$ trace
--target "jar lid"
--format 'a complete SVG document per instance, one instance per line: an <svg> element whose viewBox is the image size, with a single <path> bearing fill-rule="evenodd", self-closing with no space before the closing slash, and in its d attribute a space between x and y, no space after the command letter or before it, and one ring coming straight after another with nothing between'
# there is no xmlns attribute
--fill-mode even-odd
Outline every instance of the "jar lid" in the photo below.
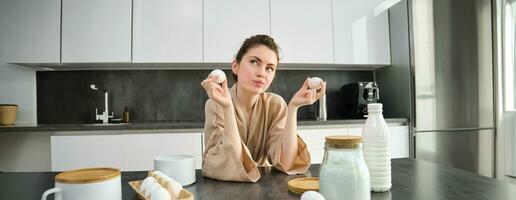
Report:
<svg viewBox="0 0 516 200"><path fill-rule="evenodd" d="M14 104L0 104L0 106L9 106L10 108L10 106L14 107L18 107L18 105Z"/></svg>
<svg viewBox="0 0 516 200"><path fill-rule="evenodd" d="M65 183L78 183L76 184L85 183L94 183L106 181L114 178L120 176L120 170L113 168L84 168L86 169L81 169L63 172L58 174L55 178L56 182Z"/></svg>
<svg viewBox="0 0 516 200"><path fill-rule="evenodd" d="M334 136L329 136L325 137L326 141L326 143L336 148L355 148L358 144L362 142L362 137L360 136L337 135L336 135Z"/></svg>
<svg viewBox="0 0 516 200"><path fill-rule="evenodd" d="M319 189L319 178L315 177L306 177L304 178L296 178L289 181L288 182L288 190L294 193L301 194L302 194L307 191L318 191Z"/></svg>

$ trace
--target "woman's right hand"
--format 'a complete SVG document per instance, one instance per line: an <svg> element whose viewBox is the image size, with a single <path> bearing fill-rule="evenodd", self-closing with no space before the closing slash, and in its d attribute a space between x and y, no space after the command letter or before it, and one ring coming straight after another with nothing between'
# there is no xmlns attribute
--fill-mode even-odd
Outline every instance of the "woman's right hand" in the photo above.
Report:
<svg viewBox="0 0 516 200"><path fill-rule="evenodd" d="M227 84L227 79L220 85L216 83L215 82L215 81L217 77L215 76L210 76L201 82L201 86L205 89L210 99L211 99L216 102L220 105L225 108L231 106L232 106L232 101L230 93Z"/></svg>

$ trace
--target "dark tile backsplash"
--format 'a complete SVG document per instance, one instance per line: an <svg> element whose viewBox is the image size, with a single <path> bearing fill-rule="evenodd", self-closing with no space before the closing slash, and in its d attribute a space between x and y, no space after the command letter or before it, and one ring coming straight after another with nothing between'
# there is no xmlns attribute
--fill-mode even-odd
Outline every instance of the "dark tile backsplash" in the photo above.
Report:
<svg viewBox="0 0 516 200"><path fill-rule="evenodd" d="M115 70L111 71L45 71L37 72L37 110L38 124L59 124L90 123L94 122L96 107L101 113L104 109L104 93L90 89L90 84L95 84L99 87L107 89L109 93L109 109L115 113L115 118L120 118L126 104L131 112L131 119L136 122L144 122L175 121L180 122L189 121L202 122L204 118L204 103L209 98L200 85L201 81L207 76L210 70ZM282 96L288 104L291 97L299 88L307 76L318 76L327 81L327 107L329 119L336 119L339 111L335 108L340 100L337 92L342 85L353 82L373 80L373 72L367 71L319 70L279 70L269 90ZM298 119L314 119L314 105L302 107L298 113ZM231 85L233 81L230 70L225 70Z"/></svg>

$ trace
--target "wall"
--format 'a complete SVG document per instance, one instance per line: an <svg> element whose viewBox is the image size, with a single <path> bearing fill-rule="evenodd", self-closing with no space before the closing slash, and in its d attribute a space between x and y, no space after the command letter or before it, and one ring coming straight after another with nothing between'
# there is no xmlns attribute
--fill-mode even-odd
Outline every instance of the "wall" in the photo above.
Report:
<svg viewBox="0 0 516 200"><path fill-rule="evenodd" d="M119 118L125 106L129 107L134 122L172 121L176 122L187 121L204 122L204 105L208 97L199 83L209 75L210 70L150 70L110 71L105 71L51 71L37 72L37 86L38 122L45 124L80 123L93 123L95 118L95 107L100 112L104 110L104 97L103 93L90 89L90 84L94 84L109 91L109 103L110 111L115 111L115 116ZM342 85L353 82L373 80L373 73L369 71L354 71L332 70L313 71L305 70L300 71L294 70L279 70L269 90L282 96L288 104L291 97L301 86L305 78L309 76L318 76L327 81L327 101L328 119L337 119L338 110L334 109L340 101L339 90ZM315 105L302 107L297 114L299 119L315 119L314 111ZM225 71L228 76L229 84L233 83L230 71Z"/></svg>
<svg viewBox="0 0 516 200"><path fill-rule="evenodd" d="M383 105L384 116L387 118L410 118L411 102L411 92L412 90L410 80L410 56L409 37L408 14L407 1L402 1L389 9L389 22L391 58L391 66L376 71L376 80L377 80L380 92L380 101Z"/></svg>
<svg viewBox="0 0 516 200"><path fill-rule="evenodd" d="M8 17L2 15L3 11L0 6L0 104L17 104L19 108L17 115L17 119L16 123L36 123L36 79L34 70L15 66L5 63L4 52L9 51L8 47L1 45L6 43L7 37L5 30L1 28L2 27L6 27L5 24L7 23Z"/></svg>
<svg viewBox="0 0 516 200"><path fill-rule="evenodd" d="M36 106L36 80L35 71L27 68L6 64L4 58L5 52L10 50L5 46L6 34L4 28L7 18L1 14L5 13L0 5L0 104L17 104L19 109L17 113L17 119L16 124L33 123L37 123ZM20 133L12 134L6 134L2 133L0 137L0 171L41 171L50 168L50 153L49 136L41 135L28 135Z"/></svg>
<svg viewBox="0 0 516 200"><path fill-rule="evenodd" d="M35 72L29 69L17 67L14 67L9 64L7 64L0 60L0 104L17 104L18 106L17 118L16 122L17 124L30 123L36 123L36 89Z"/></svg>

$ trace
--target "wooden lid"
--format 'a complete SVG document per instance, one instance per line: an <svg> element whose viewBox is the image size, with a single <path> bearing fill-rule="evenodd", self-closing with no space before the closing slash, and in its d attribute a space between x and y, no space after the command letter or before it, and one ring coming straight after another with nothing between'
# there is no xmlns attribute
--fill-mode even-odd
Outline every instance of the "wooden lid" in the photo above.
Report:
<svg viewBox="0 0 516 200"><path fill-rule="evenodd" d="M0 107L18 107L18 105L14 104L0 104Z"/></svg>
<svg viewBox="0 0 516 200"><path fill-rule="evenodd" d="M56 182L65 183L78 183L76 184L85 183L92 183L101 182L112 179L116 177L120 176L120 170L113 168L87 168L85 169L81 169L63 172L58 174L55 178Z"/></svg>
<svg viewBox="0 0 516 200"><path fill-rule="evenodd" d="M299 178L293 179L288 182L288 190L294 193L301 194L307 191L318 191L319 189L319 179L316 177L308 177L304 178Z"/></svg>
<svg viewBox="0 0 516 200"><path fill-rule="evenodd" d="M336 135L334 136L329 136L325 137L326 141L326 143L332 147L337 148L354 148L358 146L358 144L362 142L362 137L360 136L354 136L340 135Z"/></svg>

